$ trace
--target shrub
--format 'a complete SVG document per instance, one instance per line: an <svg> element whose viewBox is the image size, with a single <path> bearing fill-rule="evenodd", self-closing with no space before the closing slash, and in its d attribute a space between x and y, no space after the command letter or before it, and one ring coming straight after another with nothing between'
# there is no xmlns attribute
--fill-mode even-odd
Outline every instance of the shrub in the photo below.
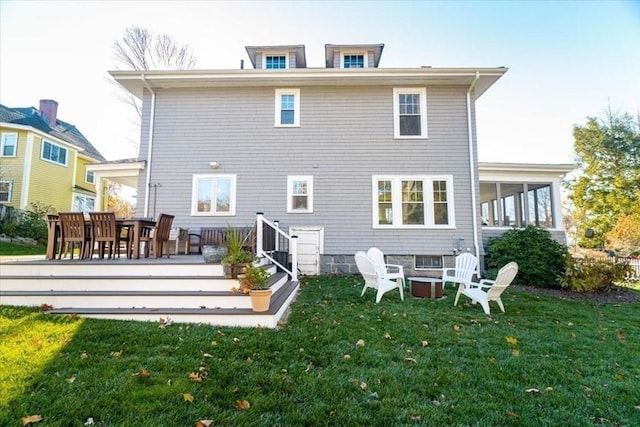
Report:
<svg viewBox="0 0 640 427"><path fill-rule="evenodd" d="M47 226L45 219L46 214L52 212L53 208L49 205L45 205L38 202L30 204L29 209L25 210L10 209L0 223L0 232L5 234L10 237L15 237L30 238L42 243L46 242L48 237Z"/></svg>
<svg viewBox="0 0 640 427"><path fill-rule="evenodd" d="M508 231L501 236L490 240L487 253L488 277L494 277L499 269L509 262L514 261L518 263L518 273L513 283L523 285L530 285L540 287L560 287L561 284L559 278L563 275L565 266L565 259L567 255L567 248L553 239L547 230L529 225L523 228L515 228Z"/></svg>
<svg viewBox="0 0 640 427"><path fill-rule="evenodd" d="M561 280L562 287L567 287L576 292L603 291L613 285L615 281L621 281L633 273L631 266L627 263L619 263L606 259L580 258L569 256L566 261L566 269L565 274Z"/></svg>

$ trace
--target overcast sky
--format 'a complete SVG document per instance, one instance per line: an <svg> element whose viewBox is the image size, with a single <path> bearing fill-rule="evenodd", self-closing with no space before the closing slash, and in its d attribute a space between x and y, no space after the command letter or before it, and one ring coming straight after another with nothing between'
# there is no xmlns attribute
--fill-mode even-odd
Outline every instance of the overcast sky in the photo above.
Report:
<svg viewBox="0 0 640 427"><path fill-rule="evenodd" d="M0 1L0 103L9 107L38 107L39 99L53 99L59 102L58 117L75 125L108 160L136 157L131 140L138 140L132 109L118 99L107 71L118 68L113 56L113 43L132 25L171 35L177 41L191 46L201 69L238 69L242 59L249 65L244 45L305 44L308 67L324 67L324 44L384 43L380 67L486 67L505 66L510 69L477 103L479 157L481 161L543 163L569 163L573 161L573 125L585 123L587 116L601 116L607 105L636 115L640 109L640 1L520 2L459 1L435 2L331 1L317 2L129 1Z"/></svg>

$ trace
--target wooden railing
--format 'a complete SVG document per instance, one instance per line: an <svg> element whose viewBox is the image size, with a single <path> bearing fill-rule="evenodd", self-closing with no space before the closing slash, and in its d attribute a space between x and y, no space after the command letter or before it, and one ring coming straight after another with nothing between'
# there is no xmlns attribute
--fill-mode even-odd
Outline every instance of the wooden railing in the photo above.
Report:
<svg viewBox="0 0 640 427"><path fill-rule="evenodd" d="M279 228L279 221L272 222L266 219L262 213L257 213L256 228L256 253L257 257L265 258L290 275L292 281L297 281L298 270L297 253L297 236L291 236Z"/></svg>

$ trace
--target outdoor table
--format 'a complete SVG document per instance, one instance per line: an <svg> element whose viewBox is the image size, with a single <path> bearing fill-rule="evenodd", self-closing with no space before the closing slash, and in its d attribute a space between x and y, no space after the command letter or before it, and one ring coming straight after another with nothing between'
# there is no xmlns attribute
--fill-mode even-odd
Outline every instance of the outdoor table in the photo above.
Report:
<svg viewBox="0 0 640 427"><path fill-rule="evenodd" d="M415 297L428 297L432 299L441 299L443 298L442 294L444 285L441 278L427 277L410 277L406 279L410 281L410 288L411 294ZM421 283L430 284L430 287L423 286L419 287L414 285L414 283Z"/></svg>

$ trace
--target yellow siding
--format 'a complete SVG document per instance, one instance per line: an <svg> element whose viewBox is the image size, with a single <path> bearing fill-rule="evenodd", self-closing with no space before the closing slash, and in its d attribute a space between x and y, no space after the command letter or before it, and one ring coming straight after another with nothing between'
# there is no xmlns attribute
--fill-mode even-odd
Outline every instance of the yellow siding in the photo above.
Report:
<svg viewBox="0 0 640 427"><path fill-rule="evenodd" d="M0 180L5 181L12 181L12 193L10 203L5 204L15 208L20 208L20 199L23 183L23 168L26 149L27 136L28 131L18 130L0 127L0 133L18 133L18 137L16 157L0 157Z"/></svg>
<svg viewBox="0 0 640 427"><path fill-rule="evenodd" d="M78 163L76 174L76 185L84 189L89 190L95 193L96 188L95 183L90 183L86 181L86 169L87 165L94 163L85 158L77 157L77 165Z"/></svg>

